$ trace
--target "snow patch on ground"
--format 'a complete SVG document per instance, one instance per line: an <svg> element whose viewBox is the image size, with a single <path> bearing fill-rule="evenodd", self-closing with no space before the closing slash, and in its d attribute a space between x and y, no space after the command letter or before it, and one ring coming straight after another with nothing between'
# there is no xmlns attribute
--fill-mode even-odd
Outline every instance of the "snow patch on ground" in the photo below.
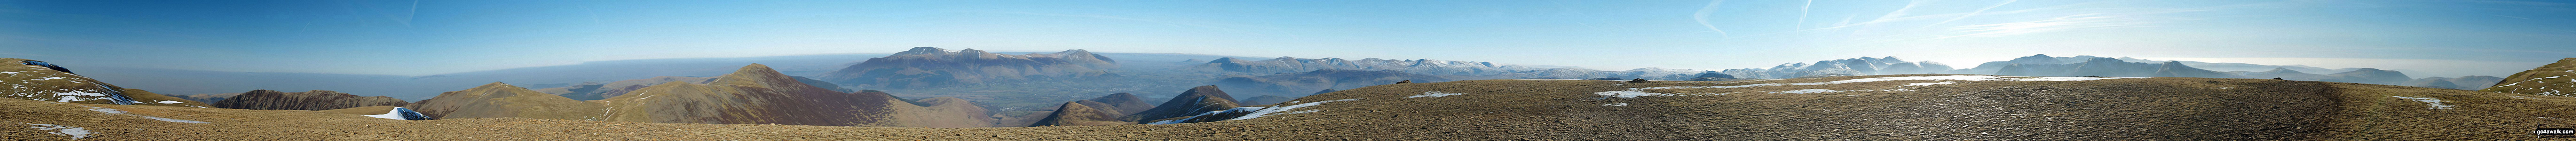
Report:
<svg viewBox="0 0 2576 141"><path fill-rule="evenodd" d="M54 130L54 132L50 132L50 134L55 134L71 136L72 139L77 139L89 137L92 137L93 132L90 132L84 128L63 126L48 124L30 124L34 129L43 130Z"/></svg>
<svg viewBox="0 0 2576 141"><path fill-rule="evenodd" d="M1180 118L1180 120L1154 120L1154 123L1149 123L1149 126L1164 126L1164 123L1182 123L1182 120L1198 120L1198 118L1208 118L1208 115L1218 115L1218 113L1255 113L1255 110L1262 110L1262 108L1226 108L1226 110L1208 110L1208 113L1198 113L1198 115L1190 115L1190 118ZM1234 120L1234 118L1229 118L1229 120Z"/></svg>
<svg viewBox="0 0 2576 141"><path fill-rule="evenodd" d="M1599 81L1620 81L1618 80L1600 80L1582 79L1509 79L1512 80L1538 80L1542 81L1561 80L1580 80Z"/></svg>
<svg viewBox="0 0 2576 141"><path fill-rule="evenodd" d="M2390 96L2392 97L2422 102L2426 102L2429 109L2450 109L2455 106L2442 104L2442 100L2441 99L2426 97L2416 97L2394 96Z"/></svg>
<svg viewBox="0 0 2576 141"><path fill-rule="evenodd" d="M58 80L65 79L65 77L44 77L40 79L35 79L38 80Z"/></svg>
<svg viewBox="0 0 2576 141"><path fill-rule="evenodd" d="M58 95L62 95L81 96L108 96L106 95L107 94L76 91L73 91L69 92L62 92L55 94Z"/></svg>
<svg viewBox="0 0 2576 141"><path fill-rule="evenodd" d="M136 116L156 120L169 122L190 123L210 123L208 122L196 121L165 118L159 117L140 115L134 114L130 114L126 112L114 109L109 108L97 107L89 107L90 109L87 110L101 112L107 114L125 115Z"/></svg>
<svg viewBox="0 0 2576 141"><path fill-rule="evenodd" d="M173 101L160 101L155 103L170 104L176 104L183 103L185 102Z"/></svg>
<svg viewBox="0 0 2576 141"><path fill-rule="evenodd" d="M1678 94L1653 93L1643 92L1637 89L1631 89L1633 90L1621 91L1616 91L1596 92L1597 95L1607 96L1611 97L1630 98L1635 98L1643 96L1674 96Z"/></svg>
<svg viewBox="0 0 2576 141"><path fill-rule="evenodd" d="M1606 104L1602 106L1627 106L1631 104L1625 103L1615 103L1613 104Z"/></svg>
<svg viewBox="0 0 2576 141"><path fill-rule="evenodd" d="M1428 91L1418 95L1405 97L1408 98L1412 98L1433 97L1441 97L1459 95L1464 95L1464 93L1454 93L1434 91Z"/></svg>
<svg viewBox="0 0 2576 141"><path fill-rule="evenodd" d="M1845 91L1834 90L1818 89L1803 89L1801 90L1780 91L1776 92L1769 92L1771 93L1780 94L1778 93L1795 94L1818 93L1843 92Z"/></svg>
<svg viewBox="0 0 2576 141"><path fill-rule="evenodd" d="M1876 90L1847 90L1849 91L1841 90L1813 89L1803 89L1801 90L1780 91L1774 92L1770 92L1768 93L1781 94L1797 94L1820 93L1826 93L1849 92L1874 91L1915 91L1908 89L1898 89Z"/></svg>
<svg viewBox="0 0 2576 141"><path fill-rule="evenodd" d="M385 114L371 115L363 115L369 117L389 119L400 120L409 120L402 117L402 113L400 107L396 107L396 109L389 110L389 112Z"/></svg>
<svg viewBox="0 0 2576 141"><path fill-rule="evenodd" d="M1277 106L1261 109L1260 110L1247 115L1227 120L1239 120L1250 119L1273 115L1306 113L1317 112L1320 110L1289 111L1295 109L1305 107L1318 105L1329 102L1348 101L1361 100L1359 99L1343 99L1339 100L1332 100L1312 102L1286 106Z"/></svg>
<svg viewBox="0 0 2576 141"><path fill-rule="evenodd" d="M1905 85L1907 86L1927 86L1934 85L1949 84L1953 84L1956 82L1952 82L1947 81L1943 82L1938 82L1918 83L1911 83Z"/></svg>

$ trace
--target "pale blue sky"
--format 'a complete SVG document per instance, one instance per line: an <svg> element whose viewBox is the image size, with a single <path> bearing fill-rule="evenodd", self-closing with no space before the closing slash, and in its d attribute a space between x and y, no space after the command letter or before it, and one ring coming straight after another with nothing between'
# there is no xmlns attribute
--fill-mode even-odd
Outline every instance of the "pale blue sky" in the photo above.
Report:
<svg viewBox="0 0 2576 141"><path fill-rule="evenodd" d="M1892 56L1966 66L2034 54L2116 56L2203 61L2401 69L2420 76L2502 75L2576 54L2576 3L2552 1L2412 0L2109 0L2053 1L2031 0L1951 0L1517 1L728 1L126 1L104 0L60 1L0 0L0 57L26 58L84 65L236 71L419 75L629 59L767 56L838 53L887 53L922 46L1010 51L1054 51L1080 48L1101 52L1218 54L1222 55L1463 60L1620 70L1643 67L1710 69L1767 67L1775 64L1870 56Z"/></svg>

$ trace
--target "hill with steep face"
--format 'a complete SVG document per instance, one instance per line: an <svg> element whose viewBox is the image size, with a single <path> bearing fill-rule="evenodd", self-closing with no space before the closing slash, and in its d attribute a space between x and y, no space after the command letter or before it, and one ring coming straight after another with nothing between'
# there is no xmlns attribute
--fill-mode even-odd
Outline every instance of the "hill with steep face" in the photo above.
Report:
<svg viewBox="0 0 2576 141"><path fill-rule="evenodd" d="M743 67L735 73L717 77L706 84L668 82L639 89L625 95L596 101L606 107L599 120L670 123L818 125L837 126L951 127L982 127L991 125L991 118L986 118L983 109L961 99L949 98L932 98L919 101L928 105L916 105L882 92L866 91L855 93L842 93L802 83L758 63Z"/></svg>
<svg viewBox="0 0 2576 141"><path fill-rule="evenodd" d="M1087 100L1080 100L1082 101L1068 102L1059 106L1047 116L1038 120L1034 123L1028 126L1032 127L1045 126L1098 126L1119 125L1136 124L1133 122L1123 121L1119 119L1118 111L1102 109L1097 109L1087 105L1099 105L1098 102Z"/></svg>
<svg viewBox="0 0 2576 141"><path fill-rule="evenodd" d="M1157 106L1146 102L1130 93L1115 93L1109 95L1083 100L1072 101L1066 103L1083 106L1079 108L1067 108L1060 104L1054 107L1042 108L1051 110L1045 110L1033 111L1029 114L1016 117L997 116L1000 120L995 121L995 127L1053 126L1087 126L1135 124L1131 122L1120 120L1121 116L1143 112ZM1122 122L1119 124L1103 124L1090 121L1111 121ZM1091 114L1106 114L1105 119L1094 116ZM1065 110L1080 110L1073 112L1065 112Z"/></svg>
<svg viewBox="0 0 2576 141"><path fill-rule="evenodd" d="M1243 114L1211 122L1152 125L991 128L892 128L768 125L681 124L554 120L519 118L485 118L406 121L313 111L223 109L91 104L58 104L25 100L0 100L0 113L14 113L0 123L44 124L33 128L0 128L0 139L69 140L63 129L106 131L80 134L84 140L2539 140L2528 130L2536 125L2576 125L2576 121L2533 120L2576 116L2576 98L2477 92L2366 84L2256 79L2171 78L2096 78L1951 75L1892 75L1721 82L1663 81L1640 83L1587 80L1489 80L1383 85L1307 97L1286 104L1245 109ZM154 118L196 121L203 123L165 122ZM205 134L219 132L245 132L261 134Z"/></svg>
<svg viewBox="0 0 2576 141"><path fill-rule="evenodd" d="M1106 71L1116 69L1119 65L1112 59L1082 50L1070 50L1048 54L1036 54L1014 55L994 53L971 49L953 51L932 47L919 47L884 57L875 58L838 70L822 74L820 80L865 88L890 88L899 89L976 84L988 81L1089 77L1104 75Z"/></svg>
<svg viewBox="0 0 2576 141"><path fill-rule="evenodd" d="M1192 88L1159 105L1144 111L1122 116L1119 120L1138 122L1189 116L1202 112L1223 110L1240 106L1229 94L1215 86L1211 85Z"/></svg>
<svg viewBox="0 0 2576 141"><path fill-rule="evenodd" d="M1091 108L1097 108L1106 111L1115 111L1113 115L1126 115L1141 112L1156 107L1150 103L1147 103L1140 98L1130 93L1116 93L1086 100L1096 103L1084 103Z"/></svg>
<svg viewBox="0 0 2576 141"><path fill-rule="evenodd" d="M266 90L253 90L213 103L212 106L218 108L273 110L325 110L375 106L407 106L411 104L407 101L384 96L362 97L355 95L333 91L313 90L306 92L286 92Z"/></svg>
<svg viewBox="0 0 2576 141"><path fill-rule="evenodd" d="M503 118L507 117L570 120L591 120L600 118L605 115L593 114L602 112L604 107L597 103L586 102L538 92L524 88L498 82L495 82L465 90L446 92L430 99L420 101L412 106L419 112L436 119L487 118Z"/></svg>
<svg viewBox="0 0 2576 141"><path fill-rule="evenodd" d="M2576 96L2576 58L2566 58L2554 63L2541 66L2506 77L2499 83L2493 87L2479 90L2481 92L2510 93L2555 96Z"/></svg>
<svg viewBox="0 0 2576 141"><path fill-rule="evenodd" d="M75 74L62 66L41 61L13 58L0 58L0 84L10 85L0 89L0 98L75 103L100 104L139 105L201 107L207 107L206 103L152 93L147 91L125 88L106 83L84 76Z"/></svg>
<svg viewBox="0 0 2576 141"><path fill-rule="evenodd" d="M1392 84L1396 82L1409 80L1419 83L1454 81L1460 79L1444 76L1415 74L1400 71L1386 70L1367 71L1357 70L1344 70L1329 69L1305 72L1258 76L1233 76L1216 80L1213 85L1229 88L1234 93L1253 95L1273 95L1296 96L1309 95L1309 92L1331 89L1346 89L1377 85Z"/></svg>

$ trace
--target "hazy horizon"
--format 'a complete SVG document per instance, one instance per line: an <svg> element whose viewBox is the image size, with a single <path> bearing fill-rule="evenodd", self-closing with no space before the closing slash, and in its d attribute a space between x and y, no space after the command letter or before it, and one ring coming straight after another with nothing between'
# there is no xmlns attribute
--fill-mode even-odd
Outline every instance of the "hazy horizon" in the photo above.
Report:
<svg viewBox="0 0 2576 141"><path fill-rule="evenodd" d="M1085 2L1050 1L814 2L429 1L207 1L146 3L123 1L0 1L0 53L0 57L46 60L73 67L96 66L225 71L403 75L412 76L635 59L714 58L897 52L919 46L1016 52L1050 52L1071 49L1124 53L1178 53L1262 57L1428 59L1578 67L1606 70L1643 68L1704 69L1766 68L1776 64L1863 57L1897 57L1912 61L1935 61L1962 68L2029 55L2127 57L2147 59L2404 70L2415 77L2500 76L2575 55L2565 45L2576 44L2576 9L2572 3L2540 1L2291 0L2287 1L2029 1L2007 0L1893 1L1692 1L1259 1L1237 2L1173 1Z"/></svg>

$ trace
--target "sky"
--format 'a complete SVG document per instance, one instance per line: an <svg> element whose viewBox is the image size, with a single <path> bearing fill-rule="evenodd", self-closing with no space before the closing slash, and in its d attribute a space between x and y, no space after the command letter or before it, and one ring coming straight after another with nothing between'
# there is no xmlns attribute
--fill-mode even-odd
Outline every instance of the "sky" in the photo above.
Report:
<svg viewBox="0 0 2576 141"><path fill-rule="evenodd" d="M1769 0L1637 0L1591 1L1561 0L1398 1L1382 0L1202 1L554 1L497 0L419 1L261 1L0 0L0 57L25 58L80 65L229 71L421 75L631 59L741 57L847 53L889 53L922 46L1003 51L1054 51L1081 48L1097 52L1214 54L1218 55L1461 60L1619 70L1648 67L1691 69L1765 68L1778 64L1849 58L1893 56L1911 61L1932 61L1964 67L2029 55L2132 57L2149 59L2395 69L2422 76L2506 75L2576 54L2576 3L2557 1L2468 0Z"/></svg>

